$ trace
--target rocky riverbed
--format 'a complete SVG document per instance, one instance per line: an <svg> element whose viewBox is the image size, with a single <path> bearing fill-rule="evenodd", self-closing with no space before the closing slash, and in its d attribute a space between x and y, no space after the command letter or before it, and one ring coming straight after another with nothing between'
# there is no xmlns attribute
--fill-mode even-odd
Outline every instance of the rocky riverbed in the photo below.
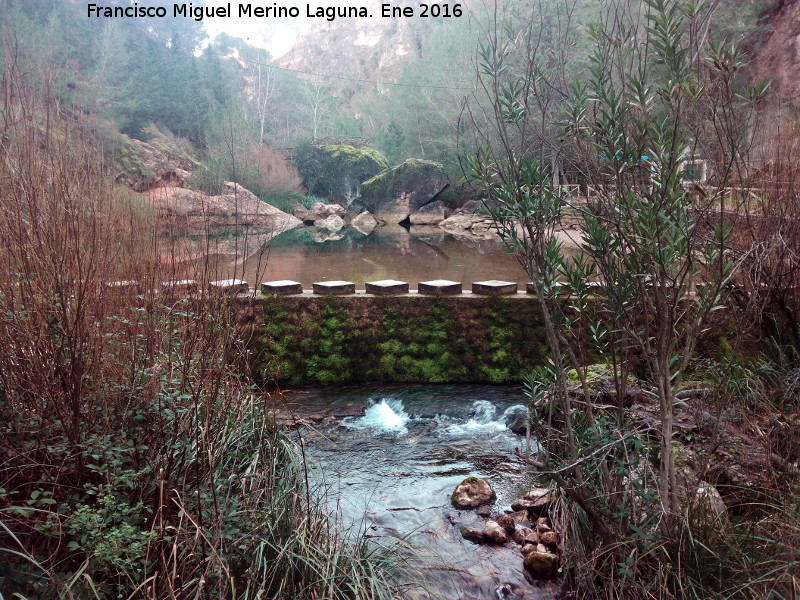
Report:
<svg viewBox="0 0 800 600"><path fill-rule="evenodd" d="M307 454L316 465L315 478L327 487L331 511L338 515L343 527L359 529L383 543L401 538L413 549L412 574L400 577L407 585L404 597L447 599L521 598L540 599L555 597L559 585L524 568L521 547L514 539L540 542L545 523L531 522L524 508L498 521L508 529L510 518L520 533L509 533L506 540L476 543L464 537L465 529L482 532L536 486L514 451L524 448L525 439L519 426L524 396L520 388L495 386L411 386L352 387L289 393L281 417L304 442ZM468 476L490 481L495 498L481 511L453 506L453 490Z"/></svg>

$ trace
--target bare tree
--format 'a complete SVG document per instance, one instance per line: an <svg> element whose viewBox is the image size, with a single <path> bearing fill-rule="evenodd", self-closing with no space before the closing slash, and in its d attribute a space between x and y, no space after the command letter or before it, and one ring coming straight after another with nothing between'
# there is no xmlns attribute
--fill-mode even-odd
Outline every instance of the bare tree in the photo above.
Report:
<svg viewBox="0 0 800 600"><path fill-rule="evenodd" d="M331 115L333 107L333 101L334 99L329 87L325 84L321 77L313 77L303 81L302 87L302 91L305 101L304 110L310 123L312 141L318 139L326 121Z"/></svg>
<svg viewBox="0 0 800 600"><path fill-rule="evenodd" d="M266 125L273 113L271 104L275 97L277 84L277 70L274 65L257 62L251 63L250 74L252 81L252 103L257 121L259 126L259 143L263 144L265 141Z"/></svg>

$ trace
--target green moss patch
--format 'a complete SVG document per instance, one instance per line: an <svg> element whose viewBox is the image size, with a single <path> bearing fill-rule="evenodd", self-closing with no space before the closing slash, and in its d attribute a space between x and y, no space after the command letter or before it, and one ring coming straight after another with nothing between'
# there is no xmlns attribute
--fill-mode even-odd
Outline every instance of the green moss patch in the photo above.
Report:
<svg viewBox="0 0 800 600"><path fill-rule="evenodd" d="M318 298L280 297L255 301L263 304L263 321L257 324L251 351L253 370L265 380L272 379L289 384L325 384L380 381L442 383L469 382L511 383L521 381L525 373L545 360L546 344L537 303L505 298L480 298L468 299L403 296L384 298L322 297Z"/></svg>
<svg viewBox="0 0 800 600"><path fill-rule="evenodd" d="M307 145L295 150L294 162L309 194L324 197L341 203L356 195L361 183L387 168L388 164L384 156L375 149L345 145L329 145L317 146Z"/></svg>
<svg viewBox="0 0 800 600"><path fill-rule="evenodd" d="M360 188L365 199L379 201L393 198L397 194L397 190L411 188L413 182L437 179L447 180L447 175L442 165L434 162L416 159L409 159L395 167L384 171L365 181Z"/></svg>

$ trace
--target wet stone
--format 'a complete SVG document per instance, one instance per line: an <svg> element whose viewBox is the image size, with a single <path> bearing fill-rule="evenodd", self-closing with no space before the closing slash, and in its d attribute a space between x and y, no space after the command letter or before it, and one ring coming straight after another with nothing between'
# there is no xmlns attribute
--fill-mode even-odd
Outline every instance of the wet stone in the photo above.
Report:
<svg viewBox="0 0 800 600"><path fill-rule="evenodd" d="M347 295L355 293L355 283L346 281L324 281L313 283L313 293L320 295Z"/></svg>
<svg viewBox="0 0 800 600"><path fill-rule="evenodd" d="M479 544L479 543L483 543L484 539L483 533L479 531L464 527L460 530L463 538L468 541Z"/></svg>
<svg viewBox="0 0 800 600"><path fill-rule="evenodd" d="M456 295L462 293L462 283L448 280L433 280L425 282L419 282L418 287L418 291L420 294L431 295Z"/></svg>
<svg viewBox="0 0 800 600"><path fill-rule="evenodd" d="M512 535L516 528L516 524L514 520L511 516L507 515L503 515L496 518L495 520L497 524L501 526L507 535Z"/></svg>
<svg viewBox="0 0 800 600"><path fill-rule="evenodd" d="M539 534L541 534L545 532L552 531L552 529L550 526L550 521L545 517L539 517L536 522L536 527Z"/></svg>
<svg viewBox="0 0 800 600"><path fill-rule="evenodd" d="M472 292L475 294L496 296L513 294L517 292L517 284L514 282L495 280L486 280L488 281L473 282L472 287Z"/></svg>
<svg viewBox="0 0 800 600"><path fill-rule="evenodd" d="M540 542L546 546L551 547L557 546L558 542L558 536L553 530L541 532L539 536Z"/></svg>
<svg viewBox="0 0 800 600"><path fill-rule="evenodd" d="M288 280L279 280L277 281L262 282L261 287L261 293L268 295L287 295L302 294L302 286L299 282Z"/></svg>
<svg viewBox="0 0 800 600"><path fill-rule="evenodd" d="M490 506L486 505L482 505L484 506L480 506L476 511L476 514L479 516L488 518L491 514L491 510Z"/></svg>
<svg viewBox="0 0 800 600"><path fill-rule="evenodd" d="M529 543L525 543L525 544L521 546L520 550L522 554L526 556L532 552L536 551L536 545Z"/></svg>
<svg viewBox="0 0 800 600"><path fill-rule="evenodd" d="M537 550L529 553L525 556L524 563L525 568L535 577L541 579L550 579L556 576L558 568L558 556L549 552L542 552Z"/></svg>
<svg viewBox="0 0 800 600"><path fill-rule="evenodd" d="M235 293L245 292L249 291L249 286L246 281L238 279L228 279L226 280L213 281L209 283L209 289L217 291Z"/></svg>
<svg viewBox="0 0 800 600"><path fill-rule="evenodd" d="M521 546L530 543L538 543L538 539L534 531L527 527L521 527L514 530L512 537L514 542Z"/></svg>
<svg viewBox="0 0 800 600"><path fill-rule="evenodd" d="M518 524L521 525L526 526L530 524L530 520L527 511L523 510L513 511L507 514Z"/></svg>
<svg viewBox="0 0 800 600"><path fill-rule="evenodd" d="M367 282L365 286L367 294L382 295L394 295L408 293L409 291L409 283L395 280L379 280L381 281Z"/></svg>
<svg viewBox="0 0 800 600"><path fill-rule="evenodd" d="M454 507L461 509L465 509L476 508L482 505L488 504L496 500L496 494L487 481L474 477L466 477L456 488L451 497L451 501Z"/></svg>
<svg viewBox="0 0 800 600"><path fill-rule="evenodd" d="M487 521L483 531L483 539L489 543L500 545L505 544L508 540L508 536L503 526L496 521L492 520Z"/></svg>

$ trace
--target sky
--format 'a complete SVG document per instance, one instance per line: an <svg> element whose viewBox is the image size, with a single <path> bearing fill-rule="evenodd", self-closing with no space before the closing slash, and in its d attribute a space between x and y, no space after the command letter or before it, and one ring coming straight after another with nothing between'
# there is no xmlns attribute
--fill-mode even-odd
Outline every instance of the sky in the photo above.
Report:
<svg viewBox="0 0 800 600"><path fill-rule="evenodd" d="M274 58L280 57L290 49L298 37L310 29L312 25L320 23L320 19L306 18L304 5L297 5L302 7L300 16L296 18L240 18L236 16L236 3L231 3L234 15L227 18L208 18L204 19L205 28L211 38L223 32L233 36L245 39L250 45L267 49ZM318 0L309 4L313 7L343 5L342 0ZM229 0L205 0L205 6L225 6ZM358 0L348 2L348 6L368 5L370 0ZM257 3L261 6L272 6L272 2L265 1ZM279 6L286 5L278 1Z"/></svg>

